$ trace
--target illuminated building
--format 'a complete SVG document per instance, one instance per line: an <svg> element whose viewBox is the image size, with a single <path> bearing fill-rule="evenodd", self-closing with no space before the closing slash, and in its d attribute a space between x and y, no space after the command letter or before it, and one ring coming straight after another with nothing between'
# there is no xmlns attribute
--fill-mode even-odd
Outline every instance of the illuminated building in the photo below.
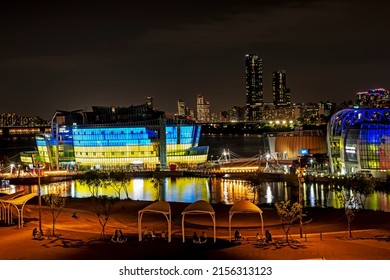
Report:
<svg viewBox="0 0 390 280"><path fill-rule="evenodd" d="M291 107L291 101L290 90L286 85L286 71L284 70L278 70L273 72L272 81L273 99L273 103L276 109L281 108L287 108Z"/></svg>
<svg viewBox="0 0 390 280"><path fill-rule="evenodd" d="M197 98L196 102L197 110L197 121L202 122L209 122L210 120L210 106L209 102L205 100L203 95L198 95Z"/></svg>
<svg viewBox="0 0 390 280"><path fill-rule="evenodd" d="M245 82L246 90L246 107L245 120L262 120L263 95L263 78L262 63L262 59L255 54L245 54L245 68L246 84Z"/></svg>
<svg viewBox="0 0 390 280"><path fill-rule="evenodd" d="M186 114L186 109L185 102L183 100L179 100L177 101L178 113L177 112L178 116L184 117Z"/></svg>
<svg viewBox="0 0 390 280"><path fill-rule="evenodd" d="M130 107L92 107L93 112L75 111L71 112L57 111L52 119L52 134L39 134L35 137L40 159L53 169L76 168L85 170L90 168L107 170L118 169L153 169L159 166L163 169L173 164L183 167L189 167L207 161L208 147L198 147L201 131L201 126L185 119L172 120L164 118L164 113L150 108L148 104Z"/></svg>
<svg viewBox="0 0 390 280"><path fill-rule="evenodd" d="M328 124L327 135L328 151L329 155L331 172L343 174L352 174L358 172L365 171L369 172L375 177L385 177L390 169L390 108L351 108L341 110L334 114Z"/></svg>

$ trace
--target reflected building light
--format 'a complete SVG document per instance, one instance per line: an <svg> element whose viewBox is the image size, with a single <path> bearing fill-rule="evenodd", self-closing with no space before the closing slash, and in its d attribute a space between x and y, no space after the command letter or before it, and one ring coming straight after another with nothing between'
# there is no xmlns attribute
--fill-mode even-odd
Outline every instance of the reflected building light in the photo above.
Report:
<svg viewBox="0 0 390 280"><path fill-rule="evenodd" d="M134 178L133 181L133 194L132 196L134 200L142 200L144 196L144 179L142 178Z"/></svg>
<svg viewBox="0 0 390 280"><path fill-rule="evenodd" d="M303 198L301 199L303 199L302 204L304 205L302 205L303 207L306 206L308 200L307 199L307 187L306 183L302 183Z"/></svg>
<svg viewBox="0 0 390 280"><path fill-rule="evenodd" d="M271 204L273 201L274 195L273 197L272 191L270 186L268 184L266 191L266 200L267 198L266 202L269 204Z"/></svg>
<svg viewBox="0 0 390 280"><path fill-rule="evenodd" d="M284 201L288 201L289 200L288 193L287 183L285 183L283 184L284 188L284 198L285 196Z"/></svg>
<svg viewBox="0 0 390 280"><path fill-rule="evenodd" d="M75 182L73 179L71 182L71 190L70 188L71 197L76 197L77 195L76 191Z"/></svg>
<svg viewBox="0 0 390 280"><path fill-rule="evenodd" d="M314 188L314 184L311 184L310 187L309 197L310 201L310 206L314 207L315 206L316 206L315 200L316 200L315 192Z"/></svg>

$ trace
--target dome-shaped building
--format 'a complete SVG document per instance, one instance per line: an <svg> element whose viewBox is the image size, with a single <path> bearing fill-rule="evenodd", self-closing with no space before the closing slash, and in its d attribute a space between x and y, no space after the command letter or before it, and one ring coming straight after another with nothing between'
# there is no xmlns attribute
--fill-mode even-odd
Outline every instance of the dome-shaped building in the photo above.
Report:
<svg viewBox="0 0 390 280"><path fill-rule="evenodd" d="M327 141L331 172L343 174L351 174L362 171L369 172L375 177L385 177L390 168L390 108L350 108L341 110L334 114L328 124L327 133Z"/></svg>

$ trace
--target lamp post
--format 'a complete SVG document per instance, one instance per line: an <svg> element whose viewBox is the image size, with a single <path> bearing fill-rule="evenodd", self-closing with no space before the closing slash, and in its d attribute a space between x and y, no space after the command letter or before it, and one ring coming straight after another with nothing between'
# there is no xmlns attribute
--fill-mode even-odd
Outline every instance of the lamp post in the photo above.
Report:
<svg viewBox="0 0 390 280"><path fill-rule="evenodd" d="M299 214L300 235L300 238L304 237L303 236L303 229L302 212L302 184L304 181L303 172L302 168L299 168L296 173L297 175L299 191L299 203L300 207Z"/></svg>
<svg viewBox="0 0 390 280"><path fill-rule="evenodd" d="M16 166L14 164L10 164L10 177L12 177L13 172L13 168Z"/></svg>
<svg viewBox="0 0 390 280"><path fill-rule="evenodd" d="M42 237L43 234L42 225L41 202L41 192L40 175L40 169L41 167L39 163L38 162L37 168L38 166L38 204L39 222L39 231Z"/></svg>

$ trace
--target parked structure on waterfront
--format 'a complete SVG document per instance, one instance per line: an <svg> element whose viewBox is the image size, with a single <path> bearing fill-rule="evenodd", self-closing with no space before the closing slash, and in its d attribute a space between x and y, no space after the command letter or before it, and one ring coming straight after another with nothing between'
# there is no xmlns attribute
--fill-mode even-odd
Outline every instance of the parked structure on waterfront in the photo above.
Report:
<svg viewBox="0 0 390 280"><path fill-rule="evenodd" d="M208 146L201 147L197 145L201 134L201 126L184 118L175 120L164 118L164 112L153 110L146 104L137 106L123 107L102 107L94 106L92 112L76 111L69 112L63 111L57 111L52 119L50 134L37 134L36 141L40 160L53 169L67 168L90 169L146 169L165 168L178 165L182 167L193 166L207 161Z"/></svg>

